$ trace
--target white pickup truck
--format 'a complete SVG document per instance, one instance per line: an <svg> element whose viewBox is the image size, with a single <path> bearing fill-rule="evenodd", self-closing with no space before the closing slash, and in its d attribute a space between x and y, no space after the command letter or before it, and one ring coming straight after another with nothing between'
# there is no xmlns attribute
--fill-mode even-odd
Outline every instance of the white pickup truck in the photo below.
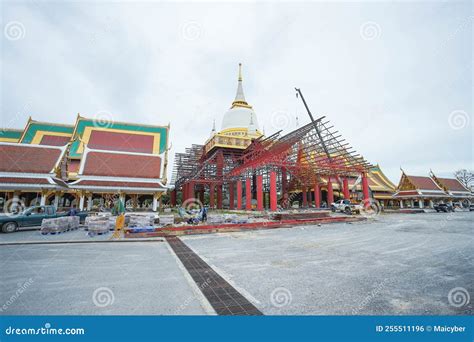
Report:
<svg viewBox="0 0 474 342"><path fill-rule="evenodd" d="M358 213L362 210L362 207L359 205L351 203L350 200L344 199L331 203L331 210L334 212L343 212L347 214Z"/></svg>

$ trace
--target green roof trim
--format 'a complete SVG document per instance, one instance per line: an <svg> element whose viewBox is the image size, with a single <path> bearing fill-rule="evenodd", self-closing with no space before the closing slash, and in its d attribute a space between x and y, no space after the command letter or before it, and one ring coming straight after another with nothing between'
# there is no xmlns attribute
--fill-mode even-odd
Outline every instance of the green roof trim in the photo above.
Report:
<svg viewBox="0 0 474 342"><path fill-rule="evenodd" d="M22 130L16 130L0 129L0 138L6 138L15 139L19 139L21 136L23 132Z"/></svg>
<svg viewBox="0 0 474 342"><path fill-rule="evenodd" d="M76 132L76 136L82 137L86 127L92 127L114 129L126 131L142 132L151 133L160 133L160 141L159 154L164 153L167 148L167 127L158 127L134 124L107 122L103 124L94 120L81 118L77 123ZM80 143L79 139L75 139L75 140L71 145L70 151L69 153L70 157L80 157L82 153L77 153Z"/></svg>
<svg viewBox="0 0 474 342"><path fill-rule="evenodd" d="M73 131L74 131L74 127L70 126L65 126L45 123L41 123L31 122L29 125L27 130L21 142L21 143L25 143L30 144L32 140L38 131L45 131L55 133L67 133L72 135Z"/></svg>

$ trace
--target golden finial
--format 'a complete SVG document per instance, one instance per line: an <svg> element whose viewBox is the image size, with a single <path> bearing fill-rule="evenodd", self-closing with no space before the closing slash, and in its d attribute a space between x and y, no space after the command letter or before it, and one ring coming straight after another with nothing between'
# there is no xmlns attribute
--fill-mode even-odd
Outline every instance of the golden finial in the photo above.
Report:
<svg viewBox="0 0 474 342"><path fill-rule="evenodd" d="M239 74L238 81L242 81L242 63L239 63Z"/></svg>

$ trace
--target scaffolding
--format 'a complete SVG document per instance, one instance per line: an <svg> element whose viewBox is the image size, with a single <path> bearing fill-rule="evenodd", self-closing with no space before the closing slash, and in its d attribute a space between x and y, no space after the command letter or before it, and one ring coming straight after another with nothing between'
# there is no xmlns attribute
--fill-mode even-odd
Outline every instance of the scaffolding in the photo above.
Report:
<svg viewBox="0 0 474 342"><path fill-rule="evenodd" d="M230 209L234 208L235 185L237 184L237 208L243 192L246 198L257 199L259 203L262 201L260 192L271 193L274 187L273 203L278 193L281 197L291 191L305 191L312 188L319 192L317 184L325 183L329 186L332 178L348 191L347 179L360 176L366 179L366 174L372 166L346 142L325 117L323 116L285 135L280 131L268 137L255 138L246 149L242 150L219 147L211 150L205 155L203 145L193 145L182 153L176 154L172 180L175 186L175 201L177 191L182 191L184 200L195 196L195 191L203 192L205 187L209 187L211 206L214 207L214 189L217 188L217 208L222 208L223 191L228 200Z"/></svg>

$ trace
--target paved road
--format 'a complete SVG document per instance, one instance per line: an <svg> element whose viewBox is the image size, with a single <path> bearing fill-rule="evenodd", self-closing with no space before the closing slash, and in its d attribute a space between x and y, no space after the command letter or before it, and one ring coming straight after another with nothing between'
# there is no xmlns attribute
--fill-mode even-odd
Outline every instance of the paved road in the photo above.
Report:
<svg viewBox="0 0 474 342"><path fill-rule="evenodd" d="M205 310L173 256L169 251L166 242L147 243L119 243L6 246L0 247L1 268L0 305L8 304L0 314L33 314L37 315L74 314L186 314L206 314ZM23 293L17 295L18 289L24 289Z"/></svg>
<svg viewBox="0 0 474 342"><path fill-rule="evenodd" d="M317 227L311 227L185 237L183 241L189 246L230 282L244 291L265 314L346 314L395 314L473 314L472 304L474 277L473 259L474 245L473 223L474 212L449 214L401 214L383 215L368 223L334 224ZM455 287L465 288L470 293L471 303L458 308L448 304L448 292Z"/></svg>
<svg viewBox="0 0 474 342"><path fill-rule="evenodd" d="M101 235L89 236L87 231L83 228L80 228L76 230L64 232L60 234L53 234L42 235L40 232L40 227L36 227L38 228L27 229L8 234L0 233L0 243L20 242L29 241L39 242L58 241L75 241L79 240L96 241L108 240L112 238L113 232L112 230L106 234Z"/></svg>
<svg viewBox="0 0 474 342"><path fill-rule="evenodd" d="M366 222L333 224L261 231L254 231L183 237L183 241L261 311L265 314L395 314L473 314L472 301L457 308L448 302L448 293L455 288L464 288L472 299L474 279L473 264L474 241L473 227L474 213L434 214L396 214L379 216ZM151 242L0 246L0 314L204 314L213 312L166 242ZM84 231L66 233L62 236L44 238L36 232L20 232L8 235L0 234L0 243L6 235L9 241L25 241L34 238L50 240L71 239L83 239ZM454 297L454 304L463 296Z"/></svg>

